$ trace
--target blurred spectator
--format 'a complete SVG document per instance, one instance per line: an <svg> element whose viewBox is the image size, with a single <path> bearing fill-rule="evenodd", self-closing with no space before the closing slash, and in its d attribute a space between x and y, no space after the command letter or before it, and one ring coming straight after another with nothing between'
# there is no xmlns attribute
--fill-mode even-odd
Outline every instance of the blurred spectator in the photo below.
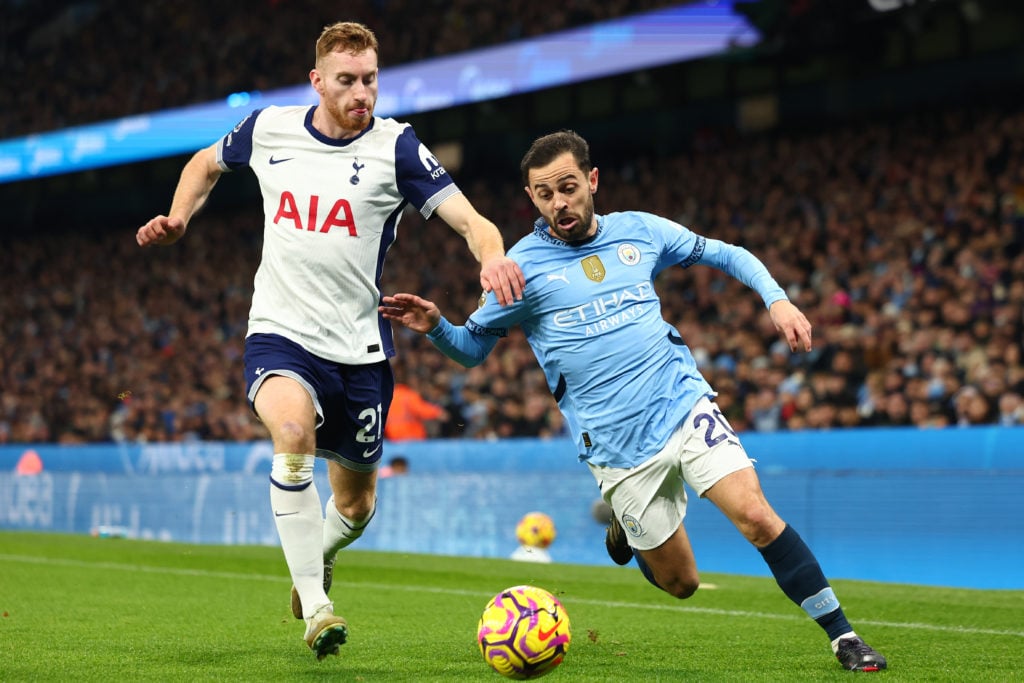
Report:
<svg viewBox="0 0 1024 683"><path fill-rule="evenodd" d="M236 3L184 0L132 3L115 0L78 1L36 0L4 2L0 31L5 81L5 106L0 109L0 139L224 98L235 92L265 91L299 84L294 77L311 69L313 56L304 43L287 37L306 36L313 41L324 25L343 20L359 21L375 30L388 66L479 48L675 4L672 0L617 0L613 2L573 2L557 10L545 0L350 0L341 4L324 0L261 0L247 3L242 11ZM72 65L73 79L52 79L61 65ZM146 50L138 50L139 36L146 36Z"/></svg>
<svg viewBox="0 0 1024 683"><path fill-rule="evenodd" d="M29 449L23 453L17 462L15 468L15 474L22 476L32 476L40 474L44 468L43 462L38 454L35 450Z"/></svg>
<svg viewBox="0 0 1024 683"><path fill-rule="evenodd" d="M676 216L708 235L740 243L760 255L815 326L815 351L793 355L780 348L762 305L711 269L669 269L656 283L666 311L720 395L720 406L735 430L790 430L897 425L938 428L960 424L1023 424L1019 399L1024 392L1024 108L946 111L807 134L779 133L732 141L723 135L713 146L666 158L621 158L593 144L608 212L644 202L653 212ZM119 441L129 443L202 439L242 441L267 438L264 428L245 405L240 359L253 267L259 259L261 217L245 212L217 212L212 206L196 226L209 239L184 241L177 249L154 252L141 272L129 233L47 232L19 235L16 249L0 250L0 440L9 443ZM448 417L427 423L427 435L480 439L564 434L561 418L523 335L516 329L479 368L459 368L418 337L396 333L395 378L446 411ZM473 311L480 293L477 272L451 255L450 241L431 239L441 228L412 214L390 253L381 291L420 291L457 317ZM527 197L502 168L462 189L501 227L509 245L527 232L532 216ZM987 163L993 139L1011 152L997 164Z"/></svg>
<svg viewBox="0 0 1024 683"><path fill-rule="evenodd" d="M428 423L447 419L448 415L444 408L426 400L416 388L401 382L396 382L392 401L385 429L385 438L393 441L414 440L422 440L428 437Z"/></svg>
<svg viewBox="0 0 1024 683"><path fill-rule="evenodd" d="M1024 401L1019 393L1013 392L1007 392L999 397L998 407L999 411L998 424L1005 426L1014 426L1024 424Z"/></svg>
<svg viewBox="0 0 1024 683"><path fill-rule="evenodd" d="M992 423L992 411L988 399L975 387L968 385L959 390L954 397L953 401L956 418L956 425L961 426L966 426Z"/></svg>
<svg viewBox="0 0 1024 683"><path fill-rule="evenodd" d="M389 459L385 465L379 468L378 473L378 478L387 478L397 476L402 476L408 473L409 469L409 461L405 456L397 455Z"/></svg>

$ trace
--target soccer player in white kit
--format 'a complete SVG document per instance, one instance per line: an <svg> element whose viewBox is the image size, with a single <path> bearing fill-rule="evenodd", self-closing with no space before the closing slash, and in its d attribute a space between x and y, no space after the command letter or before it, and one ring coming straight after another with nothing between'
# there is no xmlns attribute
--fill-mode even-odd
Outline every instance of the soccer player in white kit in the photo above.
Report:
<svg viewBox="0 0 1024 683"><path fill-rule="evenodd" d="M373 516L384 429L394 384L389 359L395 354L390 325L378 314L380 273L405 206L411 203L425 218L436 214L465 239L481 266L480 284L505 305L522 296L525 281L517 264L506 256L498 228L478 213L409 125L373 115L378 92L378 44L374 33L360 23L342 22L326 27L317 41L315 65L308 76L320 99L316 106L271 107L254 111L220 140L195 154L184 167L167 216L157 216L136 231L139 246L168 245L180 238L223 172L249 167L259 179L265 218L262 258L256 274L246 340L245 369L249 402L270 433L274 449L269 499L293 583L291 606L295 617L307 621L304 639L319 660L337 652L348 636L348 626L328 597L336 552L357 540ZM313 479L315 456L326 458L332 494L323 511Z"/></svg>
<svg viewBox="0 0 1024 683"><path fill-rule="evenodd" d="M702 236L668 219L638 211L597 215L593 206L599 178L585 139L567 130L535 140L520 166L526 191L541 215L532 231L508 252L522 267L527 283L523 299L503 308L489 293L463 327L450 324L431 301L406 293L383 297L383 316L426 335L444 353L467 367L480 363L513 324L521 327L538 360L574 438L580 460L588 465L614 515L606 540L611 558L621 565L635 558L647 580L678 599L692 596L699 584L696 560L683 523L687 500L684 481L700 496L710 499L759 551L785 594L819 624L829 637L835 655L846 669L872 672L886 667L886 660L854 633L810 548L771 508L738 436L714 402L715 392L703 377L678 331L664 320L653 278L670 266L710 265L731 275L759 293L776 327L794 350L811 350L811 326L762 264L746 249Z"/></svg>

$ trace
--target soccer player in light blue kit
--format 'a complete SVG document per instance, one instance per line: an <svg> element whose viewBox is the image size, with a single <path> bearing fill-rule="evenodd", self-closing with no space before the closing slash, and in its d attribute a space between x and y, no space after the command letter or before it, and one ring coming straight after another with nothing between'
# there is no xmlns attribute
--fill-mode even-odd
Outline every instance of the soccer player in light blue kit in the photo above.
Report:
<svg viewBox="0 0 1024 683"><path fill-rule="evenodd" d="M183 169L168 216L156 216L136 231L139 246L172 244L181 237L222 173L248 167L258 178L264 207L264 243L249 316L245 350L245 375L250 403L269 431L274 448L269 501L293 583L291 605L294 617L306 620L304 639L319 660L337 652L348 636L348 626L328 596L337 552L359 538L374 515L377 473L383 450L383 433L395 383L388 358L394 355L391 328L378 313L382 267L405 207L411 204L426 218L436 214L464 238L481 265L480 283L505 303L522 294L523 279L518 265L506 256L497 227L478 213L408 124L373 116L378 92L378 41L370 29L352 21L327 26L318 38L310 82L320 101L314 106L269 107L253 112L220 140L195 154ZM323 509L313 478L316 457L326 458L332 494Z"/></svg>
<svg viewBox="0 0 1024 683"><path fill-rule="evenodd" d="M730 274L760 294L774 324L794 351L811 349L811 326L757 258L743 248L697 234L672 221L642 211L596 215L593 196L598 186L598 169L592 166L587 142L571 130L536 139L520 165L526 191L541 215L531 232L508 252L520 265L527 281L523 299L503 308L489 293L463 327L450 324L432 302L406 292L383 298L383 316L426 335L444 353L467 367L480 363L512 325L520 324L539 362L575 440L580 460L588 465L614 515L605 540L612 559L624 565L634 556L648 581L677 598L691 597L700 584L694 553L682 522L686 509L685 481L699 495L710 499L761 553L783 591L827 632L837 658L846 669L875 672L886 667L886 660L854 633L810 548L767 502L751 462L738 437L714 402L715 392L700 373L679 332L664 320L653 278L669 266L709 265Z"/></svg>

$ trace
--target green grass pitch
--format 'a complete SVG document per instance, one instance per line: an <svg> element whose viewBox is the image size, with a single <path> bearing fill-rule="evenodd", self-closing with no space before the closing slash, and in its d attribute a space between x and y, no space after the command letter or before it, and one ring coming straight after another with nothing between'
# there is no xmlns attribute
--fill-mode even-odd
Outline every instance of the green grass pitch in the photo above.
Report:
<svg viewBox="0 0 1024 683"><path fill-rule="evenodd" d="M573 640L565 660L545 681L822 681L875 675L893 681L1024 681L1024 591L981 591L835 580L834 587L858 633L889 658L890 670L873 675L844 672L832 656L824 633L781 593L770 579L719 574L702 576L706 586L686 602L675 600L649 586L636 569L562 564L540 565L508 561L344 550L339 557L331 597L350 624L350 638L339 656L317 662L302 640L302 624L289 616L287 571L279 548L202 546L10 531L0 533L0 681L491 681L504 680L485 665L474 642L477 619L490 596L506 587L528 582L559 595L571 619Z"/></svg>

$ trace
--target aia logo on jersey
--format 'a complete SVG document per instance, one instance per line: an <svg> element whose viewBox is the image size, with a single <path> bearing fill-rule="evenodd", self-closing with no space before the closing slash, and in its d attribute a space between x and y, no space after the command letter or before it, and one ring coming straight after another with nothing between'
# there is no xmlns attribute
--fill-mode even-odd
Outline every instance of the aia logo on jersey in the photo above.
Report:
<svg viewBox="0 0 1024 683"><path fill-rule="evenodd" d="M446 174L446 170L441 165L437 159L427 148L424 144L420 143L418 150L418 156L421 163L430 175L435 180L441 176Z"/></svg>
<svg viewBox="0 0 1024 683"><path fill-rule="evenodd" d="M276 225L291 223L295 229L313 232L327 233L333 228L347 229L349 236L358 236L353 212L348 200L339 198L325 211L327 204L317 195L312 195L300 205L298 200L293 193L286 191L281 194L278 208L272 222Z"/></svg>

